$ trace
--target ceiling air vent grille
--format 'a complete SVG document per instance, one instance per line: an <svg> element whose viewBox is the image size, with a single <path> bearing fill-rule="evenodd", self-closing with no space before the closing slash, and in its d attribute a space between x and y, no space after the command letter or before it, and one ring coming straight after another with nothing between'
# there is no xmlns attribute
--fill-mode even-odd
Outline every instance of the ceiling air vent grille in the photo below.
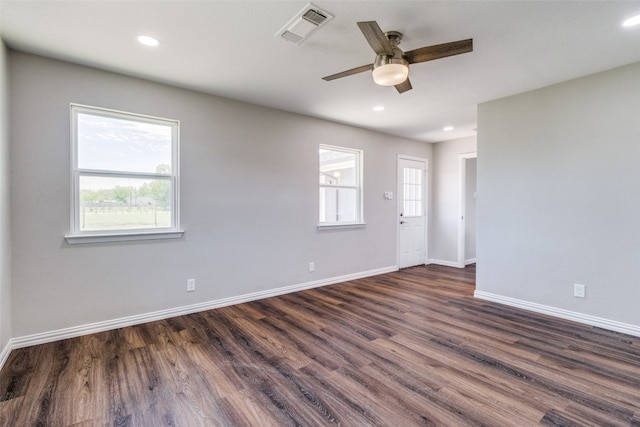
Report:
<svg viewBox="0 0 640 427"><path fill-rule="evenodd" d="M310 9L309 9L301 16L305 19L318 26L322 24L327 18L328 17L323 14L318 10Z"/></svg>
<svg viewBox="0 0 640 427"><path fill-rule="evenodd" d="M286 40L299 44L307 38L314 32L334 17L334 16L310 3L291 19L281 30L276 33L276 37L280 37Z"/></svg>

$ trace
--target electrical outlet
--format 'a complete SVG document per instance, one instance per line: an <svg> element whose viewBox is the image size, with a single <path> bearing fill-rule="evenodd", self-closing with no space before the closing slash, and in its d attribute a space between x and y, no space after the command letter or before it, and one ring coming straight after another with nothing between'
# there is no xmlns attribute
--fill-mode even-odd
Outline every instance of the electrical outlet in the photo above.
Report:
<svg viewBox="0 0 640 427"><path fill-rule="evenodd" d="M195 291L195 279L188 279L187 282L187 292L191 292Z"/></svg>
<svg viewBox="0 0 640 427"><path fill-rule="evenodd" d="M583 298L587 297L586 296L586 286L581 284L574 284L574 297Z"/></svg>
<svg viewBox="0 0 640 427"><path fill-rule="evenodd" d="M314 272L315 270L315 262L309 262L309 272Z"/></svg>

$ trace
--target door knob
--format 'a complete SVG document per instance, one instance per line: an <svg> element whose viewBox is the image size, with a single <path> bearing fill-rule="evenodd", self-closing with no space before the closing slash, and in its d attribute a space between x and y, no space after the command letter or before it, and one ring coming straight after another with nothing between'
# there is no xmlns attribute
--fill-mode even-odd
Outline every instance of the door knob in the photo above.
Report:
<svg viewBox="0 0 640 427"><path fill-rule="evenodd" d="M400 223L401 225L406 223L406 222L401 220Z"/></svg>

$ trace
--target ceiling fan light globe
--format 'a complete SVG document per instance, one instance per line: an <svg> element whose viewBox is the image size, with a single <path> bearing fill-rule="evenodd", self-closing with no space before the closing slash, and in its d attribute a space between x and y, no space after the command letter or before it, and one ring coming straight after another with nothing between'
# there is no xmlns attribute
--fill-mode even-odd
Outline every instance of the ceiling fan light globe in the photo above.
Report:
<svg viewBox="0 0 640 427"><path fill-rule="evenodd" d="M379 55L375 62L373 71L372 72L373 79L376 84L383 86L394 86L403 82L407 79L409 72L408 62L402 58L391 58Z"/></svg>

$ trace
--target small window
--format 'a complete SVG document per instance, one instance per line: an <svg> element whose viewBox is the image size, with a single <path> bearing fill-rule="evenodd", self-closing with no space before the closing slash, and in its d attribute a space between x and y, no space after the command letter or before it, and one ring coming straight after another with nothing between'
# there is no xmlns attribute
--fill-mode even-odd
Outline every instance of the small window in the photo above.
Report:
<svg viewBox="0 0 640 427"><path fill-rule="evenodd" d="M346 225L363 223L362 204L362 151L346 148L321 145L319 149L319 225Z"/></svg>
<svg viewBox="0 0 640 427"><path fill-rule="evenodd" d="M176 121L77 105L71 105L72 133L72 204L71 233L68 237L104 235L122 235L126 236L178 232L179 224L178 199L178 137L179 123Z"/></svg>
<svg viewBox="0 0 640 427"><path fill-rule="evenodd" d="M405 167L403 170L403 196L403 213L405 217L418 217L423 216L423 184L422 179L424 173L422 169Z"/></svg>

